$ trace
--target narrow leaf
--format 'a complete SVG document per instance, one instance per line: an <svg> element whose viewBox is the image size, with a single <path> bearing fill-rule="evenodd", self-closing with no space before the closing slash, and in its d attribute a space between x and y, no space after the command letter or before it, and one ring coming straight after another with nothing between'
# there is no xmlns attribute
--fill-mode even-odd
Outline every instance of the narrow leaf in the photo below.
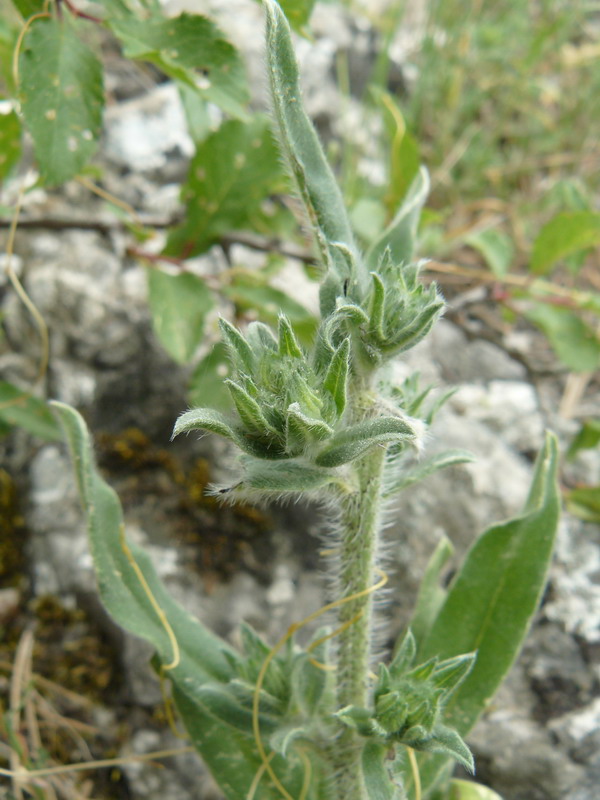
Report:
<svg viewBox="0 0 600 800"><path fill-rule="evenodd" d="M237 328L223 318L219 318L219 324L220 330L226 345L231 355L234 366L239 372L244 373L249 376L253 375L255 363L255 357L248 342Z"/></svg>
<svg viewBox="0 0 600 800"><path fill-rule="evenodd" d="M280 356L287 356L295 358L303 358L304 355L297 340L292 327L289 321L285 315L280 315L278 327L279 347L279 352Z"/></svg>
<svg viewBox="0 0 600 800"><path fill-rule="evenodd" d="M216 410L204 408L197 408L184 413L178 418L173 430L173 438L181 433L185 433L195 430L205 430L225 437L235 442L239 439L238 434L223 415Z"/></svg>
<svg viewBox="0 0 600 800"><path fill-rule="evenodd" d="M355 251L351 227L340 191L323 151L315 130L303 108L299 82L298 67L293 49L289 26L279 5L273 0L265 0L267 23L267 52L268 72L280 145L299 190L324 264L331 263L342 279L348 277L346 261L337 252L330 250L329 243L338 242Z"/></svg>
<svg viewBox="0 0 600 800"><path fill-rule="evenodd" d="M101 126L103 103L102 66L95 55L76 33L69 21L43 18L35 20L24 37L19 62L20 85L19 97L24 118L33 139L34 147L43 179L50 185L60 184L75 176L85 165L95 149Z"/></svg>
<svg viewBox="0 0 600 800"><path fill-rule="evenodd" d="M345 429L334 436L329 445L319 453L315 460L318 465L328 467L334 467L354 460L374 446L395 441L409 441L415 438L415 433L412 427L406 422L398 417L378 417Z"/></svg>
<svg viewBox="0 0 600 800"><path fill-rule="evenodd" d="M315 0L282 0L281 7L290 23L295 30L302 32L309 19L312 12Z"/></svg>
<svg viewBox="0 0 600 800"><path fill-rule="evenodd" d="M149 302L155 332L164 347L174 360L181 364L188 363L203 340L205 316L213 305L212 295L204 281L198 277L189 273L181 273L177 275L171 275L152 267L148 272Z"/></svg>
<svg viewBox="0 0 600 800"><path fill-rule="evenodd" d="M414 484L419 482L438 471L449 466L453 466L474 461L474 456L466 450L455 449L442 452L433 456L419 464L415 468L405 471L400 468L397 475L393 476L390 481L386 485L383 497L385 498L390 497Z"/></svg>
<svg viewBox="0 0 600 800"><path fill-rule="evenodd" d="M350 340L347 336L342 342L332 356L323 384L323 388L330 393L335 403L338 417L343 414L347 400L347 385L350 363Z"/></svg>
<svg viewBox="0 0 600 800"><path fill-rule="evenodd" d="M516 657L543 590L553 547L559 511L559 500L556 483L557 445L555 437L548 434L544 449L539 455L529 500L523 515L486 531L471 548L420 651L420 657L427 658L435 655L445 658L474 650L478 650L478 658L472 673L451 700L450 720L463 732L468 731L488 703Z"/></svg>
<svg viewBox="0 0 600 800"><path fill-rule="evenodd" d="M276 495L299 493L317 490L337 480L336 474L325 469L311 466L291 460L276 463L262 462L255 462L250 465L247 464L241 489L245 486L255 489L271 492Z"/></svg>
<svg viewBox="0 0 600 800"><path fill-rule="evenodd" d="M230 380L225 381L231 395L234 403L244 426L252 432L262 437L270 438L274 435L277 436L277 431L270 426L259 405L240 385Z"/></svg>
<svg viewBox="0 0 600 800"><path fill-rule="evenodd" d="M425 168L421 167L396 215L388 227L372 245L366 254L366 260L370 269L377 270L380 261L386 251L390 252L393 262L397 264L410 262L413 257L416 243L418 226L421 212L427 198L430 187L429 176Z"/></svg>
<svg viewBox="0 0 600 800"><path fill-rule="evenodd" d="M442 587L440 578L442 571L454 553L454 548L450 540L444 536L437 545L429 561L420 585L414 612L410 624L417 642L423 642L426 638L433 623L447 595L447 590Z"/></svg>
<svg viewBox="0 0 600 800"><path fill-rule="evenodd" d="M562 212L556 216L542 228L534 244L531 261L531 271L538 274L545 274L558 262L568 256L583 250L600 245L600 213L589 211Z"/></svg>

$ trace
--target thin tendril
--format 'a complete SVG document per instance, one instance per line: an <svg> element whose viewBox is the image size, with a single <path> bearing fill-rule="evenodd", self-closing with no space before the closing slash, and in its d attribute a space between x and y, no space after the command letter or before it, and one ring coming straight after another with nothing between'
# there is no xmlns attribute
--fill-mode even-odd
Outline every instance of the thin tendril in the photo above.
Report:
<svg viewBox="0 0 600 800"><path fill-rule="evenodd" d="M408 756L414 781L415 795L415 800L421 800L422 794L420 775L419 767L415 753L413 749L407 746Z"/></svg>
<svg viewBox="0 0 600 800"><path fill-rule="evenodd" d="M293 635L302 628L325 613L355 600L375 592L384 586L388 580L387 574L379 568L374 568L381 576L380 580L373 586L327 604L298 622L292 624L286 633L267 654L260 670L254 690L252 713L252 725L255 742L264 768L263 775L266 771L277 789L286 800L294 800L278 778L270 763L271 758L267 756L261 737L259 715L260 693L270 663ZM361 615L357 615L335 633L339 633L357 620Z"/></svg>

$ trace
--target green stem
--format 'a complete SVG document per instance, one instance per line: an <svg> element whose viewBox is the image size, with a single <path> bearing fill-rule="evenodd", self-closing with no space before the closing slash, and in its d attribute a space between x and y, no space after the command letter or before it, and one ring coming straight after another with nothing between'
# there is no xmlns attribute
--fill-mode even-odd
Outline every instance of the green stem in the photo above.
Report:
<svg viewBox="0 0 600 800"><path fill-rule="evenodd" d="M340 520L340 598L360 595L339 607L339 624L348 626L338 635L337 688L338 709L350 705L367 707L369 702L368 686L371 656L373 593L368 591L376 581L375 569L380 521L382 475L385 461L385 448L376 447L356 463L356 489L342 500ZM363 741L354 731L347 729L342 732L336 743L335 766L338 797L347 800L366 800L367 795L362 774L361 756Z"/></svg>

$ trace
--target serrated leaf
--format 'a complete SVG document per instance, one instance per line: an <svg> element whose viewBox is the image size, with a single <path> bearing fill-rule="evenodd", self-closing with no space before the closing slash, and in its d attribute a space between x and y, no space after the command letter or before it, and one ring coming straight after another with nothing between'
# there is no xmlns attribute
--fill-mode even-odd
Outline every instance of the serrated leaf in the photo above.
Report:
<svg viewBox="0 0 600 800"><path fill-rule="evenodd" d="M389 250L394 264L408 263L412 260L415 248L419 221L422 209L426 201L430 187L430 182L427 170L423 166L413 181L399 210L390 224L368 250L366 260L370 269L377 270L384 253Z"/></svg>
<svg viewBox="0 0 600 800"><path fill-rule="evenodd" d="M50 19L36 19L25 34L19 60L19 97L24 118L33 139L35 152L43 179L51 186L63 183L81 171L96 148L102 120L103 98L102 66L91 49L85 44L66 20Z"/></svg>
<svg viewBox="0 0 600 800"><path fill-rule="evenodd" d="M191 87L207 100L219 106L228 113L241 118L247 116L244 107L249 98L242 59L235 47L226 40L223 34L213 22L205 16L184 13L175 18L167 18L158 15L145 20L135 18L109 19L108 24L123 46L124 55L129 58L148 61L156 65L167 75Z"/></svg>
<svg viewBox="0 0 600 800"><path fill-rule="evenodd" d="M515 253L514 245L510 237L503 232L493 228L489 228L484 230L471 233L465 239L465 243L479 252L484 258L487 264L496 277L502 278L508 273Z"/></svg>
<svg viewBox="0 0 600 800"><path fill-rule="evenodd" d="M6 114L3 106L5 101L0 96L0 180L3 180L8 174L12 168L19 160L21 153L21 127L19 119L15 111L9 110Z"/></svg>
<svg viewBox="0 0 600 800"><path fill-rule="evenodd" d="M583 250L600 245L600 213L588 211L561 212L543 227L534 243L531 261L531 271L537 274L545 274L558 262L568 256Z"/></svg>
<svg viewBox="0 0 600 800"><path fill-rule="evenodd" d="M326 467L335 467L356 459L374 446L395 441L409 441L415 438L415 433L412 427L406 422L398 417L378 417L347 428L333 437L329 445L316 455L315 464Z"/></svg>
<svg viewBox="0 0 600 800"><path fill-rule="evenodd" d="M188 363L202 341L204 334L204 324L206 315L213 306L212 294L202 279L189 273L181 273L177 275L171 275L152 267L148 271L149 303L154 329L161 343L174 360L181 364Z"/></svg>
<svg viewBox="0 0 600 800"><path fill-rule="evenodd" d="M248 122L233 120L224 122L219 129L199 144L191 164L187 180L182 189L182 199L186 204L185 222L170 232L165 252L170 255L190 257L204 252L225 233L251 226L252 216L281 180L281 167L267 118L258 114Z"/></svg>
<svg viewBox="0 0 600 800"><path fill-rule="evenodd" d="M5 381L0 381L0 422L5 423L10 426L16 426L22 428L32 434L46 440L54 441L62 438L61 431L46 401L36 397Z"/></svg>
<svg viewBox="0 0 600 800"><path fill-rule="evenodd" d="M540 328L548 339L558 358L571 370L578 372L593 372L600 368L600 339L595 331L590 327L574 312L565 308L561 308L544 303L535 303L525 312L526 316Z"/></svg>

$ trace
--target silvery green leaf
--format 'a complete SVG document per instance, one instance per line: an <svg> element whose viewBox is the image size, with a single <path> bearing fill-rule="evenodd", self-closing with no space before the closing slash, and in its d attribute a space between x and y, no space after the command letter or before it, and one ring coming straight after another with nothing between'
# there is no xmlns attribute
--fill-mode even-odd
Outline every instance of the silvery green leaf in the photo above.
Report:
<svg viewBox="0 0 600 800"><path fill-rule="evenodd" d="M327 639L309 652L303 652L295 660L291 677L293 698L298 707L309 717L318 712L325 692L328 680L328 672L315 664L328 665ZM316 635L317 639L331 632L321 627Z"/></svg>
<svg viewBox="0 0 600 800"><path fill-rule="evenodd" d="M338 476L332 471L288 459L271 464L267 462L246 461L243 481L240 486L240 493L243 493L245 488L260 490L264 492L271 492L275 496L280 496L289 493L298 493L314 491L338 480Z"/></svg>
<svg viewBox="0 0 600 800"><path fill-rule="evenodd" d="M322 420L310 417L302 412L298 403L292 403L287 410L287 424L292 438L303 440L308 443L325 440L331 437L334 432L332 428Z"/></svg>
<svg viewBox="0 0 600 800"><path fill-rule="evenodd" d="M408 629L400 645L395 653L389 668L390 675L392 679L399 677L405 673L413 665L416 655L417 647L415 639L411 629Z"/></svg>
<svg viewBox="0 0 600 800"><path fill-rule="evenodd" d="M432 680L436 687L444 689L445 696L449 696L462 682L472 670L476 660L476 652L472 652L447 659L437 664L432 675Z"/></svg>
<svg viewBox="0 0 600 800"><path fill-rule="evenodd" d="M374 418L350 427L335 435L327 446L315 457L315 464L326 467L335 467L354 460L359 457L372 447L378 445L384 445L390 442L399 441L412 441L415 437L415 431L407 422L397 417L384 416Z"/></svg>
<svg viewBox="0 0 600 800"><path fill-rule="evenodd" d="M301 726L291 724L278 728L269 738L269 744L271 749L284 757L288 755L289 747L298 739L309 738L307 729Z"/></svg>
<svg viewBox="0 0 600 800"><path fill-rule="evenodd" d="M347 400L347 386L350 363L350 340L347 336L342 342L332 356L323 384L323 388L330 393L335 403L338 417L343 414Z"/></svg>
<svg viewBox="0 0 600 800"><path fill-rule="evenodd" d="M231 380L224 381L231 394L234 403L241 420L249 431L267 439L277 435L277 431L270 426L261 409L257 401L248 394L245 389L235 382Z"/></svg>
<svg viewBox="0 0 600 800"><path fill-rule="evenodd" d="M412 745L415 749L427 752L445 755L459 762L469 773L474 773L475 769L475 765L472 753L458 732L444 725L437 724L431 736L427 740L420 742L416 742Z"/></svg>
<svg viewBox="0 0 600 800"><path fill-rule="evenodd" d="M431 302L419 311L415 311L408 323L393 334L381 349L389 355L394 355L404 351L413 347L425 337L430 330L436 320L442 312L444 307L444 302L441 297Z"/></svg>
<svg viewBox="0 0 600 800"><path fill-rule="evenodd" d="M413 485L440 470L446 467L474 461L474 456L466 450L455 449L441 452L422 462L412 469L404 471L400 469L397 474L391 480L387 481L383 495L384 498L388 498L401 491Z"/></svg>
<svg viewBox="0 0 600 800"><path fill-rule="evenodd" d="M384 326L384 317L386 290L383 282L380 276L375 272L371 273L373 286L372 289L372 296L370 310L370 315L369 330L378 340L382 341L385 339Z"/></svg>
<svg viewBox="0 0 600 800"><path fill-rule="evenodd" d="M430 182L427 170L423 166L413 181L399 210L390 224L368 250L366 258L368 266L372 269L378 269L380 260L386 250L390 251L393 261L398 264L410 262L414 252L420 215L430 189Z"/></svg>
<svg viewBox="0 0 600 800"><path fill-rule="evenodd" d="M287 356L297 358L304 358L304 355L295 335L289 320L284 315L280 315L278 328L279 346L279 352L280 356Z"/></svg>
<svg viewBox="0 0 600 800"><path fill-rule="evenodd" d="M219 325L223 338L232 358L234 365L237 370L250 376L254 373L255 357L249 344L237 328L232 325L223 318L219 318Z"/></svg>
<svg viewBox="0 0 600 800"><path fill-rule="evenodd" d="M404 800L405 796L400 787L394 784L386 768L386 761L388 754L389 747L369 740L363 749L362 760L364 779L368 800Z"/></svg>
<svg viewBox="0 0 600 800"><path fill-rule="evenodd" d="M238 678L228 682L227 689L240 705L247 710L252 710L254 704L256 693L256 689L255 685ZM285 705L280 699L274 696L262 687L259 692L259 707L261 712L265 712L275 716L282 716L285 712Z"/></svg>
<svg viewBox="0 0 600 800"><path fill-rule="evenodd" d="M241 621L239 629L243 652L249 661L254 662L258 665L262 665L263 661L267 658L271 649L258 633L245 621Z"/></svg>
<svg viewBox="0 0 600 800"><path fill-rule="evenodd" d="M219 719L237 729L247 732L252 732L252 710L242 707L235 697L221 684L204 684L195 688L195 696L204 704L207 709ZM259 712L260 730L266 733L275 730L278 724L278 720L276 716Z"/></svg>
<svg viewBox="0 0 600 800"><path fill-rule="evenodd" d="M278 348L278 342L270 327L262 322L254 321L247 327L247 340L256 355L260 355L264 350L276 352Z"/></svg>
<svg viewBox="0 0 600 800"><path fill-rule="evenodd" d="M344 258L329 244L334 242L344 244L351 250L355 249L351 228L341 193L325 156L314 128L303 108L299 82L298 67L293 49L289 26L278 4L272 0L265 0L267 23L267 53L268 71L279 142L297 185L316 239L323 263L332 266L335 272L349 278L348 266Z"/></svg>
<svg viewBox="0 0 600 800"><path fill-rule="evenodd" d="M357 303L345 302L340 298L334 314L340 319L347 319L357 325L367 325L369 321L368 315L365 312Z"/></svg>
<svg viewBox="0 0 600 800"><path fill-rule="evenodd" d="M225 437L238 444L240 440L239 432L233 428L224 415L214 409L197 408L184 413L178 418L174 427L172 438L182 433L194 430L205 430Z"/></svg>
<svg viewBox="0 0 600 800"><path fill-rule="evenodd" d="M367 737L380 737L385 738L387 735L387 731L381 727L373 717L370 710L353 706L347 706L334 713L335 718L346 726L355 730L362 736Z"/></svg>

